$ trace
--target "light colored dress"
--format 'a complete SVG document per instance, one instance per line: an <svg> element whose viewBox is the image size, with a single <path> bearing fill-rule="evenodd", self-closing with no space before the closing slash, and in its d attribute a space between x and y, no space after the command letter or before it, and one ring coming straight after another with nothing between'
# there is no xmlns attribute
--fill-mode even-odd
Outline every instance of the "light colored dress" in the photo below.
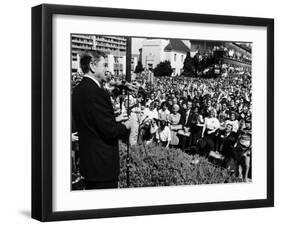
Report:
<svg viewBox="0 0 281 226"><path fill-rule="evenodd" d="M137 114L133 112L132 112L130 116L130 118L128 122L129 124L130 130L129 143L132 147L132 145L136 145L137 143L138 138L139 126L140 122L138 114Z"/></svg>
<svg viewBox="0 0 281 226"><path fill-rule="evenodd" d="M181 116L180 113L175 113L177 114L171 113L168 118L170 119L168 120L170 124L171 136L171 143L169 144L174 145L178 145L179 143L179 139L177 135L177 131L180 129L181 125L179 124Z"/></svg>

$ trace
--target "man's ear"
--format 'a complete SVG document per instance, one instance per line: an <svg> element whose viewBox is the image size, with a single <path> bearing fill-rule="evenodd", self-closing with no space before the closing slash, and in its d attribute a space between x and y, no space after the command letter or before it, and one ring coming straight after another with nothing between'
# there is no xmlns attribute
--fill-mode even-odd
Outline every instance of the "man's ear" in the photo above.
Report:
<svg viewBox="0 0 281 226"><path fill-rule="evenodd" d="M94 62L90 62L89 67L90 71L94 74L95 74L95 63Z"/></svg>

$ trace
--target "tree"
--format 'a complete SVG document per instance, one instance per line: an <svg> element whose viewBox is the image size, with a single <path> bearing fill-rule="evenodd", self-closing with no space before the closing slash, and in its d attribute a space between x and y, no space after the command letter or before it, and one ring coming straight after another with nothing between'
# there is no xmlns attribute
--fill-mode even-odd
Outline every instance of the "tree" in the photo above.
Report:
<svg viewBox="0 0 281 226"><path fill-rule="evenodd" d="M135 69L135 73L139 73L143 71L144 69L142 64L141 61L138 61L138 63Z"/></svg>
<svg viewBox="0 0 281 226"><path fill-rule="evenodd" d="M166 76L170 77L173 71L170 63L167 59L166 61L162 62L159 63L154 70L154 75L157 76Z"/></svg>
<svg viewBox="0 0 281 226"><path fill-rule="evenodd" d="M183 72L182 74L187 77L190 77L194 75L195 71L195 70L192 59L190 55L190 52L187 52L186 59L185 57L183 68Z"/></svg>

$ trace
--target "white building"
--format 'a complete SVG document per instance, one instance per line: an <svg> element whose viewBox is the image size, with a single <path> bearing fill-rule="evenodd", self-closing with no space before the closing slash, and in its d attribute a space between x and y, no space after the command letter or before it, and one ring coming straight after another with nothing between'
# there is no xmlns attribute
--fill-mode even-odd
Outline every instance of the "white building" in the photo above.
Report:
<svg viewBox="0 0 281 226"><path fill-rule="evenodd" d="M139 54L132 54L131 57L131 71L133 71L134 72L138 63L139 59Z"/></svg>
<svg viewBox="0 0 281 226"><path fill-rule="evenodd" d="M121 55L117 56L119 55L108 54L107 57L107 61L108 65L107 70L111 72L113 74L117 75L126 74L126 57L124 54L123 56Z"/></svg>
<svg viewBox="0 0 281 226"><path fill-rule="evenodd" d="M77 72L75 71L81 72L81 69L79 65L79 53L89 50L98 50L106 53L107 55L108 70L113 74L121 75L126 73L126 47L127 39L123 37L110 36L94 35L87 35L73 34L71 38L72 42L72 72Z"/></svg>
<svg viewBox="0 0 281 226"><path fill-rule="evenodd" d="M186 53L190 51L188 47L183 41L174 39L169 40L159 39L153 39L149 40L145 40L143 41L142 52L142 62L143 66L149 69L153 69L161 62L166 60L170 61L172 67L175 73L175 74L179 75L181 72L186 55Z"/></svg>

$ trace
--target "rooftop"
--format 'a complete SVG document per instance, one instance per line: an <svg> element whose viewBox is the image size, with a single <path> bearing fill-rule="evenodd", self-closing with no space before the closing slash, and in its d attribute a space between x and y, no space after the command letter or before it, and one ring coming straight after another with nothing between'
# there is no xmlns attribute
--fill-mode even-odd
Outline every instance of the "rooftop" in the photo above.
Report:
<svg viewBox="0 0 281 226"><path fill-rule="evenodd" d="M171 39L168 44L164 49L164 51L174 51L181 52L185 53L190 51L190 50L181 40L175 39Z"/></svg>

